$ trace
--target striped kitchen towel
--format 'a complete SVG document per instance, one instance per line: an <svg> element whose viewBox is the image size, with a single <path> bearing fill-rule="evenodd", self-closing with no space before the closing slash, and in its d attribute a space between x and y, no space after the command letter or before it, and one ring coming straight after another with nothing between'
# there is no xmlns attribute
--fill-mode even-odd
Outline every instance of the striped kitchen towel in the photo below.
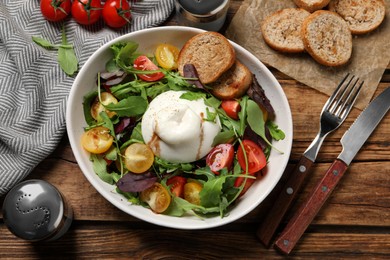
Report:
<svg viewBox="0 0 390 260"><path fill-rule="evenodd" d="M56 51L46 50L36 44L32 41L32 36L37 36L48 40L53 43L60 43L62 29L64 25L68 42L73 44L80 68L96 49L108 41L126 33L160 25L170 16L174 8L174 0L141 0L131 2L132 8L132 24L119 30L113 30L104 25L103 20L91 26L83 26L78 24L71 18L59 23L49 22L42 17L38 0L31 1L21 0L0 0L0 7L0 197L16 184L21 181L45 158L55 149L65 132L65 115L67 98L74 79L66 75L59 67Z"/></svg>

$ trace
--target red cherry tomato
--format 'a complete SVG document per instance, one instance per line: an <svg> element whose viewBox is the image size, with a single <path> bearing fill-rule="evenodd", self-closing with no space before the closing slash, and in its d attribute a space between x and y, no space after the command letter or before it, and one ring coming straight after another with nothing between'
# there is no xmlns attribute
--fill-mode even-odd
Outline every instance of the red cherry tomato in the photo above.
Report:
<svg viewBox="0 0 390 260"><path fill-rule="evenodd" d="M74 0L72 4L72 8L71 10L73 18L79 23L83 25L89 25L97 22L100 18L102 11L102 6L100 0Z"/></svg>
<svg viewBox="0 0 390 260"><path fill-rule="evenodd" d="M242 191L241 190L240 196L244 195L247 191L253 184L256 180L257 179L249 178L237 177L234 184L234 187L240 187L246 178L246 180L245 185Z"/></svg>
<svg viewBox="0 0 390 260"><path fill-rule="evenodd" d="M206 158L206 163L215 174L219 174L219 171L224 168L230 168L233 162L234 156L234 149L233 145L229 144L220 144L216 146L209 152L209 153Z"/></svg>
<svg viewBox="0 0 390 260"><path fill-rule="evenodd" d="M184 186L187 181L188 180L184 177L180 176L174 176L167 180L167 185L170 186L170 189L172 193L178 197L184 198Z"/></svg>
<svg viewBox="0 0 390 260"><path fill-rule="evenodd" d="M71 10L71 0L41 0L40 5L41 12L42 14L47 20L55 22L60 21L64 19L70 14Z"/></svg>
<svg viewBox="0 0 390 260"><path fill-rule="evenodd" d="M138 70L146 71L159 70L158 66L152 62L149 58L143 55L140 55L134 62L134 68ZM155 81L159 80L165 76L162 72L157 72L155 73L141 74L137 74L139 77L145 81Z"/></svg>
<svg viewBox="0 0 390 260"><path fill-rule="evenodd" d="M102 13L103 19L107 25L113 28L120 28L130 22L131 15L130 10L130 6L127 0L107 0L104 5Z"/></svg>
<svg viewBox="0 0 390 260"><path fill-rule="evenodd" d="M245 146L243 151L242 146L240 145L237 152L237 158L239 163L241 167L245 172L246 168L246 164L244 152L245 149L248 165L248 172L249 174L253 174L259 171L267 165L265 164L267 164L265 155L262 150L257 144L252 141L248 140L243 140L241 145Z"/></svg>
<svg viewBox="0 0 390 260"><path fill-rule="evenodd" d="M238 120L239 118L238 113L240 112L241 108L240 103L236 100L224 100L223 102L222 100L221 106L222 108L229 117L235 120Z"/></svg>

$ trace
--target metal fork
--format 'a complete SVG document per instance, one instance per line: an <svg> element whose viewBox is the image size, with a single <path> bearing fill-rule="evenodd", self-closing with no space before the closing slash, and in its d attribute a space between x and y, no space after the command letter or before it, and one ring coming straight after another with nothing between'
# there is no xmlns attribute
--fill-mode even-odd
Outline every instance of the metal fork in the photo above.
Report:
<svg viewBox="0 0 390 260"><path fill-rule="evenodd" d="M334 91L325 104L320 115L320 128L318 134L307 149L303 154L300 160L289 177L283 189L274 203L272 209L270 210L257 231L257 236L264 245L269 247L271 240L274 236L279 225L287 211L299 192L304 181L316 158L322 144L327 135L335 130L344 122L352 108L359 94L364 82L362 80L359 84L359 78L349 74L347 74Z"/></svg>

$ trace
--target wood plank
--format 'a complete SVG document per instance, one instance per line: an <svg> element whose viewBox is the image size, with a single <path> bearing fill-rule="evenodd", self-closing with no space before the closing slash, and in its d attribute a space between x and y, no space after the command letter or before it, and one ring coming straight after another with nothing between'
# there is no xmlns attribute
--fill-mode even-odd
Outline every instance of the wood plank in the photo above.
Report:
<svg viewBox="0 0 390 260"><path fill-rule="evenodd" d="M390 190L387 185L390 183L390 161L383 164L378 164L374 162L355 162L351 167L337 187L335 192L331 196L328 202L320 212L313 222L313 224L331 225L390 226ZM94 220L99 221L108 220L117 221L136 222L140 221L124 213L113 206L107 201L91 186L75 163L63 160L47 159L44 163L40 164L34 171L30 178L37 178L46 180L59 188L64 194L72 206L77 220ZM259 223L271 205L273 200L282 187L286 175L266 200L252 212L237 222L248 223ZM330 165L330 163L321 163L314 166L314 170L312 176L307 182L298 203L306 196L308 191L321 176ZM294 166L290 164L289 169Z"/></svg>
<svg viewBox="0 0 390 260"><path fill-rule="evenodd" d="M0 223L0 231L3 238L0 245L0 259L13 258L62 258L93 258L97 259L108 258L158 259L162 258L169 259L256 259L262 258L271 259L283 259L285 258L272 248L268 249L264 248L255 237L251 226L244 227L244 229L233 232L229 232L219 229L194 231L163 229L152 229L148 226L138 227L133 224L109 224L101 225L74 223L70 230L59 240L48 243L31 243L17 239ZM385 259L390 256L390 234L350 233L306 233L290 256L304 258L328 257L335 258L363 258L368 259L381 258Z"/></svg>

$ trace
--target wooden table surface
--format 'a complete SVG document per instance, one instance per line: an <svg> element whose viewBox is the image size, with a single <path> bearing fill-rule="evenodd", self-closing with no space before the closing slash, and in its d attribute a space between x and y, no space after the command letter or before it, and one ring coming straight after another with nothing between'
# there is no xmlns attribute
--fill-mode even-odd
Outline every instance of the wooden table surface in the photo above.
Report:
<svg viewBox="0 0 390 260"><path fill-rule="evenodd" d="M155 259L276 259L285 257L272 248L265 248L256 238L255 231L285 180L286 173L279 184L265 201L248 215L233 223L213 229L192 231L170 229L147 223L123 213L108 202L92 187L83 175L76 162L66 135L55 151L37 167L28 178L44 179L59 188L69 201L74 211L74 220L70 229L60 240L48 243L30 243L16 238L0 221L0 258L85 258L104 259L108 258ZM356 157L343 179L307 230L290 256L294 258L318 258L323 259L338 258L390 259L390 116L387 115ZM294 128L293 148L287 172L297 161L317 133L319 115L327 96L300 83L271 68L271 70L280 82L288 98L292 112ZM306 184L298 202L304 198L310 189L336 157L341 150L339 139L361 111L354 109L343 125L326 139L320 152L311 177ZM390 85L390 66L383 75L375 96ZM228 13L227 26L239 8L242 1L233 0ZM167 21L167 25L176 24L174 15ZM297 207L293 206L292 211Z"/></svg>

